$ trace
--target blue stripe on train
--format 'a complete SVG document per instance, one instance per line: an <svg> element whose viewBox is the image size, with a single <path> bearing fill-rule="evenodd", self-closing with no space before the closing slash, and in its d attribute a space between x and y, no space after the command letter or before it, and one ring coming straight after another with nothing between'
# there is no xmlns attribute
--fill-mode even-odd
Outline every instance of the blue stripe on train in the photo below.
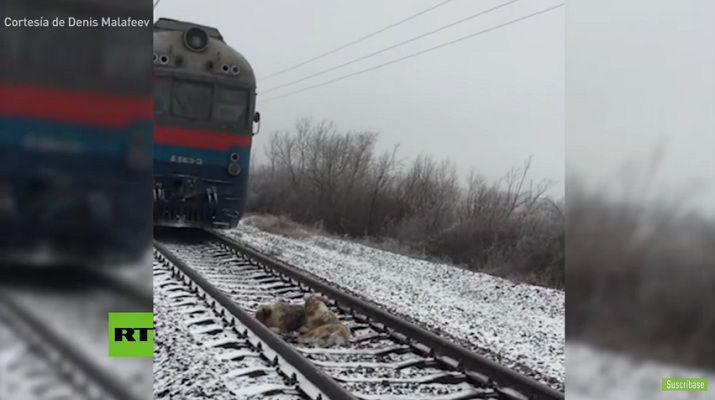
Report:
<svg viewBox="0 0 715 400"><path fill-rule="evenodd" d="M250 148L235 147L225 151L220 151L192 148L180 146L163 145L155 144L154 149L155 173L163 174L171 172L166 170L166 168L187 170L221 171L223 175L229 162L230 154L236 152L239 156L239 164L243 171L248 171L250 163ZM200 164L196 163L200 160Z"/></svg>
<svg viewBox="0 0 715 400"><path fill-rule="evenodd" d="M147 159L151 153L151 125L150 121L138 122L120 130L24 118L0 117L0 163L7 172L23 168L51 168L65 170L81 169L85 173L109 173L120 174L129 167L128 160L130 150L142 151Z"/></svg>

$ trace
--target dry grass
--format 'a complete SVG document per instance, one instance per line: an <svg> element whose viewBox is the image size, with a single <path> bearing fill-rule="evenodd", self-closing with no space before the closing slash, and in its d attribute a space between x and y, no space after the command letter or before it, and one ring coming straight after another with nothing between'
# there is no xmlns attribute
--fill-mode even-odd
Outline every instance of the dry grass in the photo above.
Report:
<svg viewBox="0 0 715 400"><path fill-rule="evenodd" d="M316 234L319 230L315 227L309 227L305 225L297 223L284 216L277 216L265 214L252 214L243 219L243 222L248 225L253 226L263 231L274 234L296 239L302 239L312 234Z"/></svg>

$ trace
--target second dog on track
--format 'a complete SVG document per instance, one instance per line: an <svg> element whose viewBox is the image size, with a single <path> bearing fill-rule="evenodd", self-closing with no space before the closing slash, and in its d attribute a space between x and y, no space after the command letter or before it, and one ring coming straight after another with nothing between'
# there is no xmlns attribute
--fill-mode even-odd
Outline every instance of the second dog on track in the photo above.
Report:
<svg viewBox="0 0 715 400"><path fill-rule="evenodd" d="M311 330L318 327L329 324L339 323L338 319L328 307L327 304L328 300L319 296L310 296L305 301L306 326L308 330Z"/></svg>
<svg viewBox="0 0 715 400"><path fill-rule="evenodd" d="M307 332L302 332L298 338L298 342L304 344L312 343L324 347L336 345L345 345L349 342L350 336L350 332L348 328L340 322L327 305L328 300L322 297L316 296L309 296L305 302L306 324Z"/></svg>
<svg viewBox="0 0 715 400"><path fill-rule="evenodd" d="M348 344L350 337L350 332L348 328L341 323L331 323L314 328L307 333L301 334L298 338L298 343L304 344L308 344L312 343L322 347L339 346Z"/></svg>

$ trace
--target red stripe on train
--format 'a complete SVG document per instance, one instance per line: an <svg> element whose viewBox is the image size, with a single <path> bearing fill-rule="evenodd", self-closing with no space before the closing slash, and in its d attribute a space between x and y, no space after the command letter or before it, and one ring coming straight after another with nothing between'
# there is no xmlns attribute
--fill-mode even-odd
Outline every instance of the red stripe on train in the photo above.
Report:
<svg viewBox="0 0 715 400"><path fill-rule="evenodd" d="M153 116L153 102L151 97L132 97L75 90L5 84L0 83L0 115L11 117L18 117L40 119L58 122L74 123L105 127L112 129L123 128L129 123L139 120L151 120Z"/></svg>
<svg viewBox="0 0 715 400"><path fill-rule="evenodd" d="M232 146L245 147L250 147L252 142L252 136L216 131L193 129L188 129L176 127L155 125L154 130L154 143L164 145L180 146L194 148L225 151L230 149Z"/></svg>

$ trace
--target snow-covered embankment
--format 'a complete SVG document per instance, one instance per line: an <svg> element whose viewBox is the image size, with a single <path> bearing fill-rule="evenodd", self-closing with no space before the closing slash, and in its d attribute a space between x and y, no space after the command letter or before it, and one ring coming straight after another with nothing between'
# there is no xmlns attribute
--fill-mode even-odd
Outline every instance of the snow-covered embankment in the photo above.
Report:
<svg viewBox="0 0 715 400"><path fill-rule="evenodd" d="M562 389L565 375L564 364L564 291L518 283L489 275L468 271L454 266L415 259L344 240L309 234L293 238L268 233L243 223L237 229L227 232L228 236L238 239L262 252L309 272L350 292L379 305L391 312L406 317L428 329L445 334L462 345L477 351L508 367L525 372L554 387Z"/></svg>

